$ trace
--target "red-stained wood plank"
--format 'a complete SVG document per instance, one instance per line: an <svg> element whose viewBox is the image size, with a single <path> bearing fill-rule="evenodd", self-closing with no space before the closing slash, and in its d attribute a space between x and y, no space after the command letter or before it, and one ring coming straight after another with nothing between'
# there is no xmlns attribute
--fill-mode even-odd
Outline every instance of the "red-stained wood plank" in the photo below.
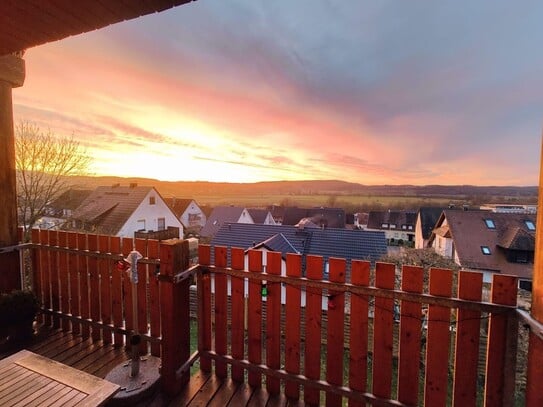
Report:
<svg viewBox="0 0 543 407"><path fill-rule="evenodd" d="M199 342L199 350L204 352L211 350L212 339L211 332L211 277L209 272L205 271L198 275L198 291L199 307L198 320L199 324L198 328ZM200 245L198 249L199 251L199 261L202 266L211 265L211 250L209 245ZM208 374L211 370L211 359L203 354L200 359L200 365L202 370Z"/></svg>
<svg viewBox="0 0 543 407"><path fill-rule="evenodd" d="M99 322L100 320L100 290L98 266L98 259L90 255L87 261L89 270L89 281L90 317L92 321ZM94 252L98 251L98 236L95 234L88 234L88 248L90 252ZM91 336L94 341L97 341L101 339L101 329L94 327L91 332Z"/></svg>
<svg viewBox="0 0 543 407"><path fill-rule="evenodd" d="M89 319L90 315L89 285L87 256L81 255L77 255L79 282L80 303L81 317L84 319ZM79 251L87 250L87 234L77 234L77 247ZM90 327L86 324L82 324L81 330L82 338L87 339L90 335Z"/></svg>
<svg viewBox="0 0 543 407"><path fill-rule="evenodd" d="M530 332L529 336L528 357L527 375L526 398L526 406L543 406L543 393L541 389L541 377L543 377L543 363L540 362L543 360L543 341L535 333Z"/></svg>
<svg viewBox="0 0 543 407"><path fill-rule="evenodd" d="M55 311L60 311L60 296L59 273L59 252L52 250L49 255L50 285L51 283L51 309ZM58 246L58 231L49 230L49 245L53 247ZM60 320L58 316L53 316L53 320L52 323L54 328L60 327Z"/></svg>
<svg viewBox="0 0 543 407"><path fill-rule="evenodd" d="M401 312L400 323L399 353L398 370L398 400L409 405L418 405L421 335L422 323L421 325L422 307L419 302L402 301L400 308ZM402 290L411 293L422 293L423 287L423 269L420 267L408 266L403 266L402 271Z"/></svg>
<svg viewBox="0 0 543 407"><path fill-rule="evenodd" d="M40 251L40 261L42 269L43 293L43 307L46 309L52 309L51 296L51 274L50 251L46 249L49 244L49 235L48 230L43 230L43 229L39 231L39 235L40 243L43 247ZM49 315L44 315L44 322L47 326L52 324L52 317Z"/></svg>
<svg viewBox="0 0 543 407"><path fill-rule="evenodd" d="M138 332L141 334L147 334L149 329L148 320L147 292L148 284L148 264L139 263L137 264L138 274L137 295L138 307L137 305L138 319ZM144 239L135 239L135 248L143 257L147 257L147 241ZM144 355L148 353L147 349L148 345L146 341L141 341L139 348L140 348L140 354Z"/></svg>
<svg viewBox="0 0 543 407"><path fill-rule="evenodd" d="M480 323L481 312L475 310L459 309L457 313L457 325L455 351L454 372L453 405L458 407L475 406L477 398L477 383L479 352ZM481 301L482 297L482 289L483 277L482 273L478 273L461 271L458 277L458 298L468 300Z"/></svg>
<svg viewBox="0 0 543 407"><path fill-rule="evenodd" d="M69 312L75 316L80 316L80 293L78 263L77 256L73 253L69 253L68 256L69 284L70 289L69 306ZM67 247L71 249L77 249L77 234L74 232L68 232L67 237ZM71 327L74 334L79 334L81 331L81 324L72 321Z"/></svg>
<svg viewBox="0 0 543 407"><path fill-rule="evenodd" d="M281 347L281 284L268 282L267 285L266 308L266 363L268 367L276 370L280 370L281 360L281 354L280 356ZM271 275L281 275L282 261L281 253L275 252L268 252L266 255L266 272ZM268 376L266 379L266 389L270 394L275 395L280 394L280 381L276 378Z"/></svg>
<svg viewBox="0 0 543 407"><path fill-rule="evenodd" d="M330 291L328 301L327 347L326 366L326 379L329 383L343 387L344 336L345 302L345 294L337 292ZM338 283L345 283L346 262L345 259L329 258L329 278L331 282ZM326 405L341 407L342 403L342 397L331 393L326 393Z"/></svg>
<svg viewBox="0 0 543 407"><path fill-rule="evenodd" d="M223 274L216 274L215 277L215 350L220 355L227 355L227 277ZM219 267L226 267L227 263L227 247L217 246L215 248L215 265ZM227 364L221 361L216 361L216 375L223 380L227 375Z"/></svg>
<svg viewBox="0 0 543 407"><path fill-rule="evenodd" d="M112 317L112 322L115 327L124 327L123 316L123 290L122 281L124 272L118 266L119 263L115 262L111 267L111 295ZM121 241L120 237L112 237L110 239L110 252L117 255L121 254ZM113 336L113 343L117 346L122 346L124 343L124 336L116 332Z"/></svg>
<svg viewBox="0 0 543 407"><path fill-rule="evenodd" d="M362 392L366 392L367 380L368 344L368 324L369 298L366 296L351 294L350 333L349 374L349 388ZM370 280L370 262L356 260L351 263L351 281L353 285L367 287ZM349 399L349 407L363 407L365 403Z"/></svg>
<svg viewBox="0 0 543 407"><path fill-rule="evenodd" d="M108 325L112 323L112 310L111 287L111 277L112 261L105 258L100 258L98 261L98 270L100 278L101 306L101 320L103 323ZM110 253L110 237L105 235L100 235L98 238L98 248L101 253ZM112 335L111 331L106 329L102 333L102 340L107 344L112 343Z"/></svg>
<svg viewBox="0 0 543 407"><path fill-rule="evenodd" d="M262 308L261 285L260 281L253 281L249 280L248 307L248 320L247 324L248 334L248 359L251 364L262 364ZM249 250L248 255L249 259L248 264L248 271L251 273L261 273L263 264L262 261L262 251L256 250ZM254 372L248 372L248 382L250 386L256 388L261 386L262 377L260 373Z"/></svg>
<svg viewBox="0 0 543 407"><path fill-rule="evenodd" d="M43 286L43 267L42 263L43 251L42 249L32 249L32 267L33 277L34 291L37 297L40 304L43 304L44 299ZM31 236L32 242L38 244L40 243L40 233L39 229L32 229ZM38 322L43 323L43 314L40 313L37 318Z"/></svg>
<svg viewBox="0 0 543 407"><path fill-rule="evenodd" d="M305 376L313 380L320 380L321 342L322 334L321 330L322 326L322 289L306 287L306 313L304 369ZM323 259L319 256L306 256L306 274L308 279L313 280L322 280L323 272ZM318 390L306 386L304 389L304 400L306 404L315 405L319 405L320 399L320 394Z"/></svg>
<svg viewBox="0 0 543 407"><path fill-rule="evenodd" d="M285 319L285 370L291 374L300 374L300 356L301 334L300 330L301 322L301 293L300 288L290 285L286 285L286 302L285 309L288 310ZM302 267L302 259L301 255L288 253L286 261L286 273L288 277L293 277L297 278L301 277ZM285 384L285 395L291 400L298 400L300 396L300 387L298 383L287 381Z"/></svg>
<svg viewBox="0 0 543 407"><path fill-rule="evenodd" d="M59 281L60 303L60 311L64 314L69 314L69 281L68 260L68 256L67 252L59 252L58 256L59 258ZM67 246L67 233L64 231L58 231L58 243L59 247L66 248ZM70 324L69 320L64 318L60 320L63 331L70 331Z"/></svg>
<svg viewBox="0 0 543 407"><path fill-rule="evenodd" d="M154 272L149 272L149 301L150 323L150 332L152 337L159 338L161 334L161 308L160 293L158 275L158 267L154 266L150 266L150 271L154 269ZM160 254L159 249L159 241L155 240L148 240L148 257L151 259L158 259ZM151 349L151 355L159 357L160 355L160 343L151 343L150 347Z"/></svg>
<svg viewBox="0 0 543 407"><path fill-rule="evenodd" d="M506 363L507 347L507 340L508 316L506 312L491 314L489 321L487 351L487 358L485 390L485 406L489 407L496 406L501 406L504 398L504 372ZM495 274L493 277L491 293L491 302L497 304L512 306L516 306L517 296L517 287L518 281L516 277L505 275L499 275Z"/></svg>
<svg viewBox="0 0 543 407"><path fill-rule="evenodd" d="M377 396L383 398L390 398L391 394L392 372L393 332L393 313L394 301L388 298L376 297L374 303L374 329L373 352L373 393ZM376 263L375 284L377 288L393 289L395 281L395 265L386 263Z"/></svg>
<svg viewBox="0 0 543 407"><path fill-rule="evenodd" d="M245 359L244 354L245 318L245 284L243 278L235 277L231 277L231 351L233 358L240 360ZM245 257L244 250L240 248L231 248L231 265L233 270L244 270L244 265ZM242 382L244 379L243 369L236 366L232 366L232 379L237 382Z"/></svg>
<svg viewBox="0 0 543 407"><path fill-rule="evenodd" d="M128 331L132 331L134 327L132 292L132 285L130 277L128 271L122 271L122 281L123 293L122 297L123 301L123 309L124 313L125 327ZM121 253L126 260L129 254L134 248L134 239L125 237L121 239ZM130 349L129 341L126 341L126 348Z"/></svg>
<svg viewBox="0 0 543 407"><path fill-rule="evenodd" d="M425 391L424 395L425 401L425 405L431 406L446 405L448 386L448 373L450 338L450 331L451 311L449 308L437 305L429 305L428 310L428 323L426 349L426 362ZM452 293L452 270L434 268L430 270L430 294L442 297L450 297Z"/></svg>

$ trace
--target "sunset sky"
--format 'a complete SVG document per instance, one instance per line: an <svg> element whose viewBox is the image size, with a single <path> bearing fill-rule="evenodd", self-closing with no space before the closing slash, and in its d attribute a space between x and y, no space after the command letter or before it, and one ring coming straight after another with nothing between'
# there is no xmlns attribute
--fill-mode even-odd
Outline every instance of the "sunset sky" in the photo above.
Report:
<svg viewBox="0 0 543 407"><path fill-rule="evenodd" d="M184 6L26 51L27 76L24 87L13 90L15 120L29 120L62 136L74 135L95 158L90 172L96 175L138 176L167 180L197 180L243 182L304 179L338 179L367 184L418 184L537 185L543 113L543 1L466 2L325 0L201 0Z"/></svg>

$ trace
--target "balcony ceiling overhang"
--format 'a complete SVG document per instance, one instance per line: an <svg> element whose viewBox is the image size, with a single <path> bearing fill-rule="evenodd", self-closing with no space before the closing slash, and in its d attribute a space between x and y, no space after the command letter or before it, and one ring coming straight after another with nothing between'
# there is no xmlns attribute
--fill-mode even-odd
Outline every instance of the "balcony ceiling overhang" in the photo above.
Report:
<svg viewBox="0 0 543 407"><path fill-rule="evenodd" d="M9 0L0 2L0 56L27 49L39 45L55 41L71 36L95 30L116 23L161 11L193 1L191 0L92 0L87 1L61 0Z"/></svg>

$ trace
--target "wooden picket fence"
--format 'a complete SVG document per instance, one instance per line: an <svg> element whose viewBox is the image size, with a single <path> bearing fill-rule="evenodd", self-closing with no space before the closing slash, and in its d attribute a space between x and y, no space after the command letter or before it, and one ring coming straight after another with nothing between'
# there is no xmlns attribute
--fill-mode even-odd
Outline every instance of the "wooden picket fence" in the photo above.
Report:
<svg viewBox="0 0 543 407"><path fill-rule="evenodd" d="M284 393L289 400L302 400L308 405L340 405L347 400L350 406L373 405L389 406L420 405L476 405L480 391L486 405L513 405L516 343L518 325L515 312L517 280L512 276L496 275L492 285L490 302L482 301L483 284L481 273L459 272L457 288L453 291L453 271L433 268L426 290L422 268L404 266L399 280L394 265L377 262L374 268L368 261L352 261L349 265L344 259L329 259L328 279L323 279L324 261L321 257L288 254L285 262L280 253L264 253L260 251L218 247L199 246L199 265L188 269L188 242L163 242L57 231L33 230L31 247L34 288L43 305L43 322L94 339L125 347L134 328L131 284L125 271L117 267L117 261L125 257L135 248L145 257L138 263L138 330L144 340L141 351L162 357L162 388L169 394L176 394L188 379L190 365L199 357L201 370L259 387L264 385L271 394ZM193 275L197 280L198 352L190 356L189 291ZM480 358L484 362L482 386L478 367ZM479 353L484 336L486 340L486 356Z"/></svg>
<svg viewBox="0 0 543 407"><path fill-rule="evenodd" d="M518 280L512 276L494 275L490 302L482 302L483 284L482 274L464 271L459 272L457 294L453 297L453 271L443 269L430 269L428 292L423 291L423 268L404 265L401 274L401 285L397 287L396 268L393 264L377 263L373 275L371 264L366 261L352 261L350 267L351 281L345 281L347 262L342 259L329 258L329 280L323 280L323 258L307 255L304 274L301 255L289 254L283 267L281 254L261 251L214 247L214 265L210 263L212 247L199 246L198 296L199 346L202 370L210 372L213 366L218 377L242 381L246 370L250 386L264 386L272 395L283 391L290 400L304 399L305 404L339 406L348 398L350 406L361 406L366 404L395 406L408 405L443 406L452 401L452 405L476 405L478 392L484 391L484 405L512 405L514 395L516 342L518 326L515 310ZM487 335L483 386L479 382L478 368L481 337ZM323 328L322 296L328 298L327 323ZM399 305L399 328L395 328L395 303ZM281 304L281 287L286 286L286 304ZM350 312L350 325L344 325L346 309ZM301 305L302 292L306 294L305 310ZM395 351L394 330L398 332ZM350 339L345 344L346 328ZM265 281L266 295L261 293ZM228 253L231 267L227 268Z"/></svg>

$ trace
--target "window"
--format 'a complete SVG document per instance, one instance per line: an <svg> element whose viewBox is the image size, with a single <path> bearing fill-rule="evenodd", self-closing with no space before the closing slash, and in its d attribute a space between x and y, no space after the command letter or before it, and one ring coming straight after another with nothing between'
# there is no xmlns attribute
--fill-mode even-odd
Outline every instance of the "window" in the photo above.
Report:
<svg viewBox="0 0 543 407"><path fill-rule="evenodd" d="M388 228L389 227L388 223L382 223L381 228Z"/></svg>
<svg viewBox="0 0 543 407"><path fill-rule="evenodd" d="M391 224L390 227L391 229L395 229L396 227L396 225L395 224Z"/></svg>
<svg viewBox="0 0 543 407"><path fill-rule="evenodd" d="M150 196L149 199L149 203L150 205L154 205L156 204L156 200L155 196Z"/></svg>
<svg viewBox="0 0 543 407"><path fill-rule="evenodd" d="M145 221L144 219L142 220L138 220L137 223L137 230L140 231L144 231L146 229L145 225Z"/></svg>
<svg viewBox="0 0 543 407"><path fill-rule="evenodd" d="M412 225L408 225L408 230L413 230L413 226Z"/></svg>
<svg viewBox="0 0 543 407"><path fill-rule="evenodd" d="M487 246L481 246L481 250L484 255L490 255L491 253L490 248Z"/></svg>
<svg viewBox="0 0 543 407"><path fill-rule="evenodd" d="M406 230L407 228L407 224L406 226L405 224L401 226L402 230Z"/></svg>
<svg viewBox="0 0 543 407"><path fill-rule="evenodd" d="M160 231L165 230L165 218L158 218L157 221L157 230Z"/></svg>
<svg viewBox="0 0 543 407"><path fill-rule="evenodd" d="M484 221L488 229L495 229L496 227L494 221L491 219L485 219Z"/></svg>
<svg viewBox="0 0 543 407"><path fill-rule="evenodd" d="M525 223L527 228L531 231L535 231L536 227L535 229L535 224L530 220L526 220Z"/></svg>

